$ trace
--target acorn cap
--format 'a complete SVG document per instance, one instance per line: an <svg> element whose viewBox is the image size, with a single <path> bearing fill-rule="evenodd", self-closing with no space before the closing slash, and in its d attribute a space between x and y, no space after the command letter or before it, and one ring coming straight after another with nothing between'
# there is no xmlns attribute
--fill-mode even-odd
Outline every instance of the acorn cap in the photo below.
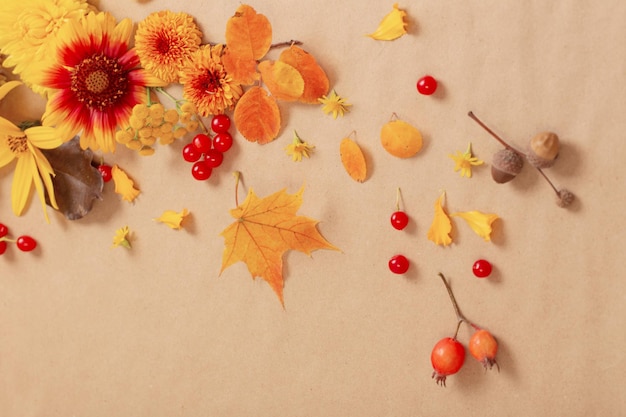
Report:
<svg viewBox="0 0 626 417"><path fill-rule="evenodd" d="M538 168L546 168L550 167L554 164L555 160L559 153L560 147L560 142L558 136L552 132L540 132L530 140L527 152L527 159L532 165Z"/></svg>
<svg viewBox="0 0 626 417"><path fill-rule="evenodd" d="M524 162L522 157L516 152L510 149L506 148L495 153L493 157L491 169L492 177L496 183L505 183L511 181L521 171Z"/></svg>

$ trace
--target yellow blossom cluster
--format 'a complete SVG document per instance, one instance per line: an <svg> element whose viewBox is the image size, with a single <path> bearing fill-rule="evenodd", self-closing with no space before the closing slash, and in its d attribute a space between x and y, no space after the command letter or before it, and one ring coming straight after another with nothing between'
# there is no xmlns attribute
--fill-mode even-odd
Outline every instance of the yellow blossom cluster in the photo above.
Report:
<svg viewBox="0 0 626 417"><path fill-rule="evenodd" d="M127 126L116 132L116 141L130 149L138 151L140 155L147 156L154 154L154 146L157 141L162 145L168 145L183 137L188 133L196 131L200 125L193 104L187 102L174 109L166 109L161 103L145 104L138 104L134 106Z"/></svg>

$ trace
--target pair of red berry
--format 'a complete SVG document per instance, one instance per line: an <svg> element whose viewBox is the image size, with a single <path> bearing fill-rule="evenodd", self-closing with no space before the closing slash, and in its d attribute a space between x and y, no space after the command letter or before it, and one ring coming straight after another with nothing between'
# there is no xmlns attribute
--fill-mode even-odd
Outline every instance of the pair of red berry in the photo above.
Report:
<svg viewBox="0 0 626 417"><path fill-rule="evenodd" d="M182 154L185 161L193 163L191 171L194 178L200 181L206 180L211 177L213 169L218 167L223 163L224 154L232 147L233 141L232 135L228 131L231 125L230 118L225 114L218 114L213 116L211 123L211 129L215 134L212 139L208 133L197 134L190 143L183 147Z"/></svg>
<svg viewBox="0 0 626 417"><path fill-rule="evenodd" d="M409 222L409 218L406 212L399 209L400 197L400 190L399 187L397 191L396 210L391 214L390 220L392 227L397 230L402 230L406 228ZM410 262L403 254L396 254L388 261L388 267L390 271L396 274L403 274L407 272L410 266Z"/></svg>
<svg viewBox="0 0 626 417"><path fill-rule="evenodd" d="M461 313L451 288L444 275L440 273L439 275L443 281L453 305L457 318L457 325L455 333L453 337L446 337L438 341L435 345L431 353L431 362L433 369L432 378L434 378L439 385L445 386L447 376L455 374L460 371L464 364L466 355L465 348L457 338L460 325L464 322L469 325L475 330L471 337L468 344L471 355L477 360L482 363L485 369L491 369L495 364L498 370L500 370L495 358L498 350L498 344L496 340L490 332L477 326L466 319Z"/></svg>
<svg viewBox="0 0 626 417"><path fill-rule="evenodd" d="M7 226L1 223L0 224L0 256L6 252L8 242L16 243L17 247L22 251L27 252L34 250L37 246L37 242L32 237L25 235L20 236L15 240L8 237L9 230Z"/></svg>

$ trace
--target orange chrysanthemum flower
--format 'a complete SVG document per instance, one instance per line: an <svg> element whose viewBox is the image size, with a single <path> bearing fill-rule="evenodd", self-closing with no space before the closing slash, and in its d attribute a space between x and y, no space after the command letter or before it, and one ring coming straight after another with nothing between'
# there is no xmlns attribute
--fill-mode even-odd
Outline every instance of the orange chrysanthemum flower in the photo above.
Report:
<svg viewBox="0 0 626 417"><path fill-rule="evenodd" d="M139 24L135 38L135 48L140 59L142 66L160 79L168 83L178 82L180 69L189 62L193 53L200 48L202 33L194 21L192 16L184 12L176 13L169 11L159 11L151 14Z"/></svg>
<svg viewBox="0 0 626 417"><path fill-rule="evenodd" d="M223 45L210 46L206 44L193 54L192 60L182 69L180 80L184 87L183 92L184 98L193 103L200 114L205 117L213 114L220 114L233 107L242 95L242 87L233 81L232 77L225 71L221 58Z"/></svg>
<svg viewBox="0 0 626 417"><path fill-rule="evenodd" d="M82 131L80 142L82 148L110 152L115 150L115 132L118 125L126 125L135 105L146 101L146 87L162 85L160 81L139 67L139 59L134 49L128 49L132 31L132 23L130 19L124 19L118 24L113 16L108 13L95 13L91 12L83 19L70 22L59 31L56 60L52 67L44 69L41 84L55 90L49 100L43 118L44 125L56 126L64 137L70 138Z"/></svg>

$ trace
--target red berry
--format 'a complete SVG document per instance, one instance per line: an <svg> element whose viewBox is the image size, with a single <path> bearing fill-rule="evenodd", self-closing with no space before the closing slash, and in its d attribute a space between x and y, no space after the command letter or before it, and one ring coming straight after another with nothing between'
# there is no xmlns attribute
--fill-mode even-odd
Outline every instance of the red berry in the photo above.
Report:
<svg viewBox="0 0 626 417"><path fill-rule="evenodd" d="M32 237L24 235L19 237L18 238L16 244L17 242L17 247L22 251L27 252L31 251L35 249L37 245L37 242Z"/></svg>
<svg viewBox="0 0 626 417"><path fill-rule="evenodd" d="M233 139L231 135L227 132L223 132L215 135L213 139L213 148L221 152L225 152L229 150L233 143Z"/></svg>
<svg viewBox="0 0 626 417"><path fill-rule="evenodd" d="M205 163L211 168L215 168L221 165L221 164L223 160L223 156L222 152L219 151L214 149L210 149L205 155Z"/></svg>
<svg viewBox="0 0 626 417"><path fill-rule="evenodd" d="M393 227L398 230L402 230L408 225L409 219L407 214L403 211L395 211L391 216L390 220Z"/></svg>
<svg viewBox="0 0 626 417"><path fill-rule="evenodd" d="M482 259L478 259L473 265L472 269L475 276L479 278L484 278L488 277L491 273L492 271L492 267L491 263L486 260Z"/></svg>
<svg viewBox="0 0 626 417"><path fill-rule="evenodd" d="M485 368L491 369L495 363L498 369L500 368L495 359L498 348L497 342L491 333L483 329L478 329L471 337L469 343L469 350L472 356L477 360L482 363Z"/></svg>
<svg viewBox="0 0 626 417"><path fill-rule="evenodd" d="M208 166L205 161L196 161L192 167L192 176L197 180L201 181L206 180L210 178L212 172L212 168Z"/></svg>
<svg viewBox="0 0 626 417"><path fill-rule="evenodd" d="M431 75L426 75L418 80L417 85L417 89L420 94L425 95L429 95L433 94L436 90L438 85L437 81Z"/></svg>
<svg viewBox="0 0 626 417"><path fill-rule="evenodd" d="M406 273L409 268L410 264L409 260L403 255L395 255L389 260L388 265L390 271L396 274L402 274Z"/></svg>
<svg viewBox="0 0 626 417"><path fill-rule="evenodd" d="M7 235L8 233L8 227L5 225L1 223L0 224L0 237L3 237Z"/></svg>
<svg viewBox="0 0 626 417"><path fill-rule="evenodd" d="M445 386L446 378L448 376L456 373L460 370L464 363L465 357L465 348L459 341L454 338L447 337L440 340L434 347L431 353L431 361L434 371L431 378L436 378L436 383Z"/></svg>
<svg viewBox="0 0 626 417"><path fill-rule="evenodd" d="M7 242L5 241L0 241L0 255L4 254L7 248Z"/></svg>
<svg viewBox="0 0 626 417"><path fill-rule="evenodd" d="M192 143L188 143L190 144L185 145L182 150L183 159L188 162L195 162L199 160L202 155L195 146Z"/></svg>
<svg viewBox="0 0 626 417"><path fill-rule="evenodd" d="M216 133L223 133L228 131L230 127L231 123L230 118L225 114L218 114L213 116L211 123L212 130Z"/></svg>
<svg viewBox="0 0 626 417"><path fill-rule="evenodd" d="M97 168L100 173L102 177L104 182L108 182L112 180L112 168L110 165L104 164L99 164Z"/></svg>
<svg viewBox="0 0 626 417"><path fill-rule="evenodd" d="M193 146L201 153L205 153L211 149L211 139L208 135L201 133L195 136L192 141Z"/></svg>

